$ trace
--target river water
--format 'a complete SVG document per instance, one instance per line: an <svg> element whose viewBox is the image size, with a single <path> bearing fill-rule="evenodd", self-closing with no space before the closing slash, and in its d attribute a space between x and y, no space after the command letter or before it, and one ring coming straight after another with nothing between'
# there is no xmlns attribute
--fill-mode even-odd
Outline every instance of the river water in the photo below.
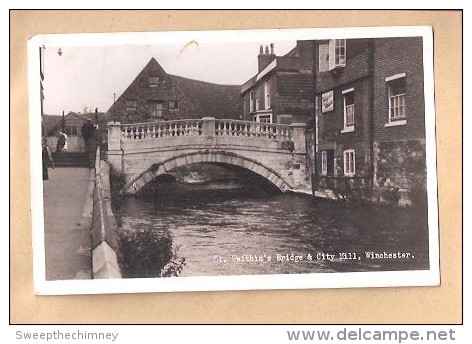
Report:
<svg viewBox="0 0 472 344"><path fill-rule="evenodd" d="M329 201L303 195L256 192L249 189L217 190L184 190L178 193L173 186L150 201L132 197L124 199L119 211L121 230L128 233L144 229L157 232L170 231L174 248L179 247L178 256L186 259L180 276L272 274L390 270L429 269L427 229L421 215L408 209ZM375 254L375 259L367 257L371 251Z"/></svg>

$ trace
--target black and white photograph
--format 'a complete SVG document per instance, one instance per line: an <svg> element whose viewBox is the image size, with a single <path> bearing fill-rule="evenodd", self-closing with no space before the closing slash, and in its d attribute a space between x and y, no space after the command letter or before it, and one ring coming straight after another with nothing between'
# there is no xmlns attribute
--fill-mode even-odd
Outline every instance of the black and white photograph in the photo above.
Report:
<svg viewBox="0 0 472 344"><path fill-rule="evenodd" d="M28 41L28 65L34 270L35 293L41 294L77 294L180 291L418 286L440 285L439 258L432 27L403 27L209 31L36 35Z"/></svg>

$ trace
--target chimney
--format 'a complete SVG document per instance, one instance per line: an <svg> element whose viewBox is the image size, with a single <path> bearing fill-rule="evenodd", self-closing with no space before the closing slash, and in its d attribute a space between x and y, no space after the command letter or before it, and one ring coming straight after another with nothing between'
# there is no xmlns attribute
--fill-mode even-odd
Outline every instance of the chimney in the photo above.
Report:
<svg viewBox="0 0 472 344"><path fill-rule="evenodd" d="M270 54L269 51L269 46L265 46L265 50L261 44L260 47L258 58L258 72L260 72L270 64L276 57L276 56L274 52L274 45L272 42L270 45Z"/></svg>

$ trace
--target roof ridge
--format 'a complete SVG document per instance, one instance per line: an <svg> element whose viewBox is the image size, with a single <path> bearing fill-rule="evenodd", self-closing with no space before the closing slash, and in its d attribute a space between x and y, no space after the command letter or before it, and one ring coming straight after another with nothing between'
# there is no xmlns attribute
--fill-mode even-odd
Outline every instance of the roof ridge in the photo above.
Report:
<svg viewBox="0 0 472 344"><path fill-rule="evenodd" d="M189 80L204 83L212 85L223 86L229 86L236 87L240 87L240 85L236 84L222 84L211 82L201 80L190 78L168 73L167 75L171 77L171 78L174 77Z"/></svg>

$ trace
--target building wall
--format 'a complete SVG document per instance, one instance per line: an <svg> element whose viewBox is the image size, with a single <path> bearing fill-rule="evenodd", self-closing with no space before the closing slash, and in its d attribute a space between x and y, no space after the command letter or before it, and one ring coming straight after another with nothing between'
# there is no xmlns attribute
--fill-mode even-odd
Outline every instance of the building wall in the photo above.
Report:
<svg viewBox="0 0 472 344"><path fill-rule="evenodd" d="M313 114L314 107L313 66L314 41L297 41L297 46L290 53L285 56L276 56L277 65L275 71L272 71L270 75L256 81L254 77L248 82L255 82L249 89L244 85L244 92L242 95L244 102L244 119L253 120L254 113L250 113L250 92L254 91L254 99L253 108L255 113L257 99L260 99L260 103L259 111L266 112L265 105L264 88L264 84L268 79L270 87L272 119L273 123L282 123L287 124L299 122L307 123Z"/></svg>
<svg viewBox="0 0 472 344"><path fill-rule="evenodd" d="M316 94L320 95L333 90L333 111L318 114L318 148L316 152L316 185L319 189L332 187L338 185L326 183L329 178L321 176L322 150L333 150L334 176L342 176L344 171L343 160L343 150L354 149L356 156L356 176L366 176L373 184L374 188L363 196L386 200L392 199L404 204L413 203L415 198L424 198L426 187L424 85L422 46L422 39L417 37L387 38L346 40L346 65L333 71L319 71L319 45L329 41L320 41L315 44L314 77ZM395 76L400 79L405 74L405 86L406 122L389 123L389 109L388 78ZM355 93L355 131L346 133L341 132L344 126L343 117L343 91L352 87Z"/></svg>
<svg viewBox="0 0 472 344"><path fill-rule="evenodd" d="M327 43L329 41L318 41L315 46L314 63L314 68L316 93L326 92L338 86L350 83L360 78L367 77L372 73L371 56L371 39L352 39L346 41L346 66L335 70L336 71L329 71L319 72L319 45Z"/></svg>
<svg viewBox="0 0 472 344"><path fill-rule="evenodd" d="M168 120L190 118L195 118L195 112L189 99L183 93L171 78L164 72L156 68L145 68L139 75L137 79L128 87L115 103L115 110L117 120L124 123L133 122L148 121L153 119L158 120ZM154 102L162 102L162 118L158 118L150 117L150 105ZM135 110L126 108L126 100L137 100L137 106ZM149 79L152 75L159 77L158 86L149 86ZM169 109L169 101L178 101L178 109ZM113 112L113 106L110 110Z"/></svg>
<svg viewBox="0 0 472 344"><path fill-rule="evenodd" d="M374 59L374 110L375 114L374 119L374 140L377 141L397 139L416 139L425 137L424 89L423 61L422 50L422 38L418 37L410 37L406 38L390 38L378 39L374 41L375 54ZM406 98L407 124L402 126L392 127L384 127L388 120L388 99L386 78L400 73L406 73Z"/></svg>
<svg viewBox="0 0 472 344"><path fill-rule="evenodd" d="M422 48L422 37L409 37L407 38L392 38L378 39L374 41L375 52L374 61L374 83L373 87L374 93L373 103L374 107L374 129L373 133L374 159L374 186L405 189L425 188L426 171L424 89L423 61ZM405 72L406 94L405 98L406 108L406 124L395 126L385 126L388 122L388 86L385 78Z"/></svg>
<svg viewBox="0 0 472 344"><path fill-rule="evenodd" d="M287 114L292 115L292 123L300 122L307 123L314 110L314 95L313 78L311 72L298 72L297 74L284 72L279 72L277 75L277 85L275 99L275 108L277 114Z"/></svg>
<svg viewBox="0 0 472 344"><path fill-rule="evenodd" d="M320 71L319 66L319 44L327 44L328 41L317 41L315 45L314 70L315 93L319 98L325 92L333 91L333 110L318 115L318 149L316 155L316 180L315 187L319 189L333 189L339 187L340 183L335 183L332 177L344 177L344 150L355 149L355 173L353 181L359 186L365 187L369 184L372 177L372 64L372 43L370 39L355 39L346 41L346 66L330 71ZM354 132L343 132L344 126L344 96L343 91L354 88ZM331 162L334 170L330 177L325 177L322 173L322 154L323 150L332 150L334 162Z"/></svg>
<svg viewBox="0 0 472 344"><path fill-rule="evenodd" d="M81 131L81 127L86 122L82 119L75 117L75 115L69 115L64 118L65 130L68 137L68 152L85 152L85 147L84 142ZM48 145L49 145L53 152L55 152L58 139L57 132L63 128L60 124L55 131L50 132L47 138Z"/></svg>
<svg viewBox="0 0 472 344"><path fill-rule="evenodd" d="M342 176L344 171L343 151L349 149L355 149L356 159L356 176L360 176L367 177L371 175L371 119L372 115L371 102L371 78L362 78L352 82L348 83L333 89L334 103L334 107L333 111L323 113L318 116L318 145L317 166L319 166L317 173L321 174L321 151L326 150L334 150L334 157L336 161L334 172L334 176ZM344 125L344 108L342 91L350 88L354 88L354 100L355 108L354 131L350 132L342 132Z"/></svg>

